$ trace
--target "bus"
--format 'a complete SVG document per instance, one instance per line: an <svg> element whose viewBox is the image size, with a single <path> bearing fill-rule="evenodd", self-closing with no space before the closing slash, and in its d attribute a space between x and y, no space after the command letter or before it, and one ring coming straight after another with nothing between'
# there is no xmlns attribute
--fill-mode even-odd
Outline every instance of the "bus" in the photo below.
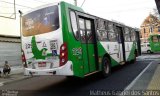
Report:
<svg viewBox="0 0 160 96"><path fill-rule="evenodd" d="M102 76L107 77L110 73L112 67L125 64L126 62L135 61L137 54L137 47L135 39L135 29L125 25L115 22L110 21L102 18L85 13L81 8L62 1L62 2L50 4L38 7L22 15L22 30L21 34L22 46L22 59L24 66L24 75L53 75L74 76L83 78L83 77L99 72Z"/></svg>
<svg viewBox="0 0 160 96"><path fill-rule="evenodd" d="M150 35L148 39L150 48L151 49L151 53L158 52L160 52L160 34L153 34L151 35Z"/></svg>

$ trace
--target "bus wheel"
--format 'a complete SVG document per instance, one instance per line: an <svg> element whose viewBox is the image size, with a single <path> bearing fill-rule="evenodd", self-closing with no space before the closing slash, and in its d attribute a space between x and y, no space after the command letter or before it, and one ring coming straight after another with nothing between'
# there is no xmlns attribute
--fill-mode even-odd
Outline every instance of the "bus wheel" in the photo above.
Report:
<svg viewBox="0 0 160 96"><path fill-rule="evenodd" d="M148 51L146 52L151 54L152 53L151 50L146 50Z"/></svg>
<svg viewBox="0 0 160 96"><path fill-rule="evenodd" d="M102 74L101 72L102 76L103 77L107 77L111 74L110 73L111 69L110 71L111 67L109 66L111 66L109 58L105 57L104 57L102 61Z"/></svg>

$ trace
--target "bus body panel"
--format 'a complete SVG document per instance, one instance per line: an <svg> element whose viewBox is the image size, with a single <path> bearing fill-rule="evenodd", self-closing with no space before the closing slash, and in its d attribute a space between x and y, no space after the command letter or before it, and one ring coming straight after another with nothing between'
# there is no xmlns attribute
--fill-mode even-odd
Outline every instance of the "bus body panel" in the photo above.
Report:
<svg viewBox="0 0 160 96"><path fill-rule="evenodd" d="M70 20L69 9L74 9L79 11L83 11L83 10L70 4L63 2L60 3L61 6L62 22L63 38L64 42L67 42L68 48L68 59L72 61L73 63L73 68L74 76L83 77L84 75L83 67L82 56L82 51L81 42L80 42L76 40L75 39L73 32L72 32Z"/></svg>
<svg viewBox="0 0 160 96"><path fill-rule="evenodd" d="M130 42L130 51L128 56L126 60L129 61L133 60L134 59L136 54L135 55L136 49L136 42L132 42L131 44Z"/></svg>

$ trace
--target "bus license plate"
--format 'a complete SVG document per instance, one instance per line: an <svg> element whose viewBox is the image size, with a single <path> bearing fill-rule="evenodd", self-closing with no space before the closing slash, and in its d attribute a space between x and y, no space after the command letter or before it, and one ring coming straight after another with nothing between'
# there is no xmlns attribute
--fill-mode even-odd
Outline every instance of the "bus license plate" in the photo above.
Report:
<svg viewBox="0 0 160 96"><path fill-rule="evenodd" d="M38 67L46 67L46 62L39 62L38 65Z"/></svg>

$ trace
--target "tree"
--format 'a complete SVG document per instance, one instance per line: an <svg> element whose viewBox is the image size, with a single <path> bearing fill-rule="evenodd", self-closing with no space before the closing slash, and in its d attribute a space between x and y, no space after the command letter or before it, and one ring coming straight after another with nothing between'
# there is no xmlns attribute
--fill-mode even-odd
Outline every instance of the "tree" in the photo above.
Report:
<svg viewBox="0 0 160 96"><path fill-rule="evenodd" d="M157 8L153 8L153 12L152 10L153 15L157 17L159 20L160 18L160 14L158 12Z"/></svg>

